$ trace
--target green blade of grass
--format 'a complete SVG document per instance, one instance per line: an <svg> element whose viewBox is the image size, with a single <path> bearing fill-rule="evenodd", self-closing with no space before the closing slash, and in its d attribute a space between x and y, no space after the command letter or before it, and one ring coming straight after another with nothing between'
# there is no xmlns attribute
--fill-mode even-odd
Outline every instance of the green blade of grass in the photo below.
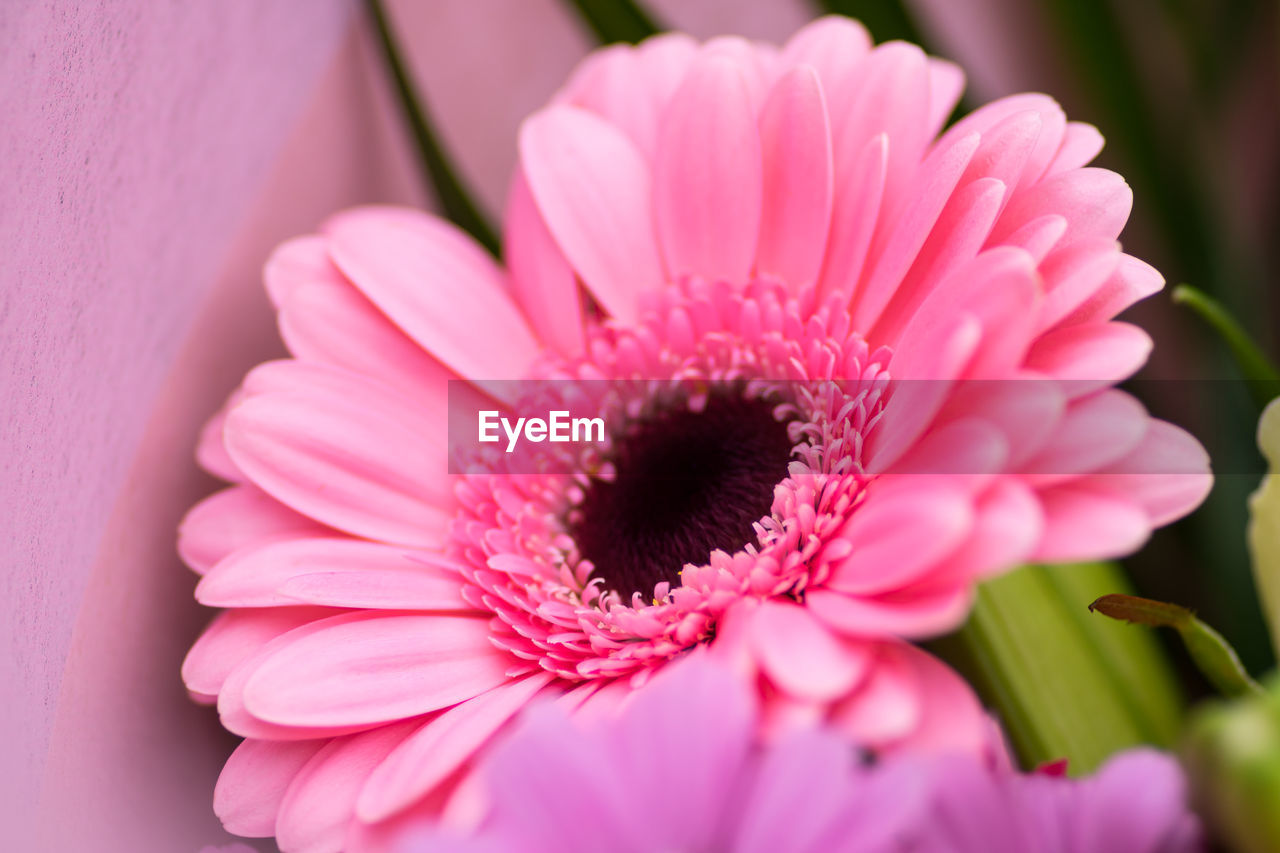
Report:
<svg viewBox="0 0 1280 853"><path fill-rule="evenodd" d="M1216 332L1227 346L1244 379L1248 382L1251 393L1260 409L1280 394L1280 373L1239 323L1221 304L1196 288L1183 284L1175 288L1172 294L1173 301L1192 310Z"/></svg>
<svg viewBox="0 0 1280 853"><path fill-rule="evenodd" d="M1027 768L1066 757L1071 774L1089 773L1115 751L1141 744L1170 745L1179 727L1183 705L1166 662L1154 643L1100 633L1075 611L1087 615L1088 597L1081 597L1086 585L1125 583L1118 567L1112 564L1090 564L1082 566L1028 567L982 584L969 620L960 631L933 644L933 648L969 679L982 698L996 710L1021 760ZM1083 570L1085 576L1072 580L1071 573Z"/></svg>

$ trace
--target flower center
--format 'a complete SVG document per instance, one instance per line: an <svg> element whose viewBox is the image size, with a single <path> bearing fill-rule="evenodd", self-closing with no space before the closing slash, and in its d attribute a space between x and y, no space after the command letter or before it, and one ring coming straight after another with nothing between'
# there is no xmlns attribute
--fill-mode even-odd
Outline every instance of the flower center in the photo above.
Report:
<svg viewBox="0 0 1280 853"><path fill-rule="evenodd" d="M714 549L733 553L757 539L753 526L769 513L776 484L785 478L793 444L788 436L786 421L776 418L773 403L722 392L710 395L702 408L672 407L637 423L617 442L611 479L591 478L583 501L571 521L571 532L583 557L593 563L592 577L629 600L634 592L649 598L660 581L679 586L679 573L685 564L705 565Z"/></svg>

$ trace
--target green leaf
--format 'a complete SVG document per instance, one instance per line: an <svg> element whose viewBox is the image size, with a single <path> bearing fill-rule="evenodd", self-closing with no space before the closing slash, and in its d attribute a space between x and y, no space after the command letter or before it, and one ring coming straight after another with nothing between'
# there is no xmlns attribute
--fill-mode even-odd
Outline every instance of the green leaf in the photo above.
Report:
<svg viewBox="0 0 1280 853"><path fill-rule="evenodd" d="M499 242L494 229L473 199L438 139L423 101L419 95L409 73L381 0L367 0L367 7L374 24L387 68L394 81L399 101L414 138L420 161L429 178L428 191L436 197L446 218L467 232L495 256L499 253Z"/></svg>
<svg viewBox="0 0 1280 853"><path fill-rule="evenodd" d="M1218 302L1199 290L1187 284L1176 286L1172 294L1173 301L1190 309L1214 329L1227 345L1242 375L1249 384L1250 391L1260 408L1280 394L1280 373L1234 317Z"/></svg>
<svg viewBox="0 0 1280 853"><path fill-rule="evenodd" d="M637 43L665 29L661 26L633 0L567 0L592 31L601 44L620 42Z"/></svg>
<svg viewBox="0 0 1280 853"><path fill-rule="evenodd" d="M1171 746L1181 720L1182 703L1168 665L1150 636L1138 641L1104 630L1086 616L1091 590L1126 584L1120 569L1111 563L1026 568L983 583L968 622L960 631L932 646L972 682L982 698L997 711L1024 766L1029 767L1066 757L1072 774L1089 773L1116 751L1141 744Z"/></svg>
<svg viewBox="0 0 1280 853"><path fill-rule="evenodd" d="M1263 695L1252 694L1229 701L1218 700L1201 704L1192 715L1182 751L1196 811L1205 819L1214 838L1228 849L1242 853L1273 853L1280 848L1280 809L1275 808L1280 799L1280 696L1276 679L1272 676Z"/></svg>
<svg viewBox="0 0 1280 853"><path fill-rule="evenodd" d="M1261 692L1261 687L1249 676L1231 645L1216 631L1195 616L1194 612L1187 608L1169 603L1123 594L1107 594L1090 604L1089 609L1114 619L1147 626L1172 628L1177 631L1192 659L1200 670L1222 694L1234 696Z"/></svg>

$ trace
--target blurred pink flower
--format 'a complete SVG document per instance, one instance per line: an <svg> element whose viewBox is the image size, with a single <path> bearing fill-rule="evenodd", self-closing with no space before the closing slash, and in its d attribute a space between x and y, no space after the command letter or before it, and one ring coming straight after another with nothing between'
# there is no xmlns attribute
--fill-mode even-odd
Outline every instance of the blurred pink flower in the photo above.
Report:
<svg viewBox="0 0 1280 853"><path fill-rule="evenodd" d="M481 762L472 794L472 826L442 828L422 822L405 824L386 844L395 853L438 851L591 851L604 846L616 851L681 850L794 853L826 851L953 851L957 853L1181 853L1201 849L1197 821L1187 809L1184 780L1175 760L1148 749L1120 754L1087 780L1018 773L1001 764L953 754L933 758L895 757L874 765L863 764L846 742L821 728L804 728L768 745L755 740L757 699L724 670L696 654L662 672L614 717L585 724L546 704L529 710L510 736Z"/></svg>
<svg viewBox="0 0 1280 853"><path fill-rule="evenodd" d="M550 691L585 709L611 707L663 663L708 640L758 683L770 732L825 718L866 747L984 748L987 726L968 687L940 663L898 639L937 635L962 621L977 581L1025 561L1116 557L1201 501L1210 482L1200 445L1109 387L1142 365L1151 343L1142 331L1109 318L1161 286L1160 276L1115 245L1131 199L1118 175L1086 167L1102 140L1041 95L1004 99L977 111L935 140L963 85L958 70L899 42L874 49L858 24L824 18L778 49L741 40L669 36L593 54L549 107L527 120L505 222L505 273L453 226L413 211L370 207L345 212L275 253L265 277L292 360L259 366L207 430L199 452L204 466L236 484L193 509L182 528L182 555L204 577L196 593L203 603L227 608L190 652L183 673L192 694L217 703L225 727L248 738L226 765L214 805L233 832L277 836L285 850L337 850L350 827L444 804L474 754L528 701ZM461 376L501 398L502 378L696 380L712 390L702 401L670 407L659 397L638 400L611 459L560 475L447 474L446 381ZM655 482L654 469L686 471L697 493Z"/></svg>

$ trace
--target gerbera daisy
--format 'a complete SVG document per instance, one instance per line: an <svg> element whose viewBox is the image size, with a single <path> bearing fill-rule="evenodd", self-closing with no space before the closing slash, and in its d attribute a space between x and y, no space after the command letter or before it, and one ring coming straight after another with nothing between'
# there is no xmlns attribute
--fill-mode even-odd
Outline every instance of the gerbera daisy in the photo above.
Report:
<svg viewBox="0 0 1280 853"><path fill-rule="evenodd" d="M860 25L833 17L804 28L781 50L740 40L665 36L591 55L552 104L524 124L504 231L505 271L451 225L414 211L370 207L344 212L275 253L265 277L292 359L257 367L206 431L198 453L205 467L235 484L193 509L182 527L182 555L200 573L199 600L225 609L191 651L183 671L191 693L217 703L224 725L247 738L223 771L214 804L229 827L245 835L277 835L285 850L337 850L351 823L378 823L414 806L438 808L476 751L536 694L552 692L585 709L609 707L666 662L712 640L758 683L770 731L825 717L869 749L915 744L981 749L987 725L966 685L941 664L904 641L956 627L979 579L1026 561L1116 557L1200 502L1211 481L1200 445L1110 386L1140 367L1151 345L1143 331L1110 318L1162 285L1159 275L1115 245L1131 199L1118 175L1086 167L1102 140L1041 95L997 100L937 136L962 89L959 71L903 43L872 47ZM501 465L449 475L448 383L471 379L470 393L519 407L510 379L621 383L642 392L614 412L603 451L553 474L513 474Z"/></svg>
<svg viewBox="0 0 1280 853"><path fill-rule="evenodd" d="M965 755L893 757L881 763L867 764L842 738L820 727L805 727L767 745L756 739L758 702L738 679L695 654L665 670L614 718L584 722L570 719L558 707L532 707L505 741L482 760L473 783L470 813L443 827L429 821L407 822L382 838L393 853L591 851L605 845L613 851L700 850L788 853L947 851L955 853L1187 853L1203 849L1198 822L1188 808L1185 782L1176 760L1151 750L1137 750L1114 756L1090 778L1076 780L1048 773L1019 774L1006 765Z"/></svg>

